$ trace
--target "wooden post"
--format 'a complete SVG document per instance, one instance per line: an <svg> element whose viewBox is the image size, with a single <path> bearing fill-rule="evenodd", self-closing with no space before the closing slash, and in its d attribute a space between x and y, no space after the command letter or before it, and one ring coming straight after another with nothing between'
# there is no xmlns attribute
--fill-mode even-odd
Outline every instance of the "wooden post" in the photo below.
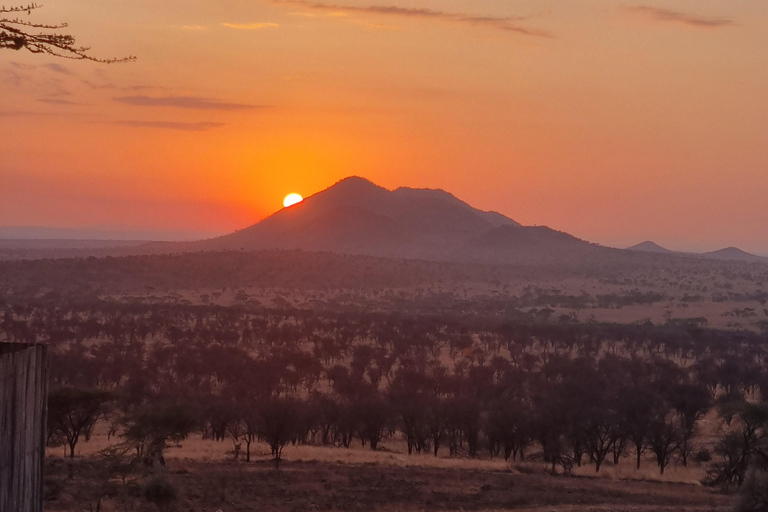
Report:
<svg viewBox="0 0 768 512"><path fill-rule="evenodd" d="M0 512L43 512L44 470L46 435L48 378L47 347L43 345L15 343L0 343Z"/></svg>

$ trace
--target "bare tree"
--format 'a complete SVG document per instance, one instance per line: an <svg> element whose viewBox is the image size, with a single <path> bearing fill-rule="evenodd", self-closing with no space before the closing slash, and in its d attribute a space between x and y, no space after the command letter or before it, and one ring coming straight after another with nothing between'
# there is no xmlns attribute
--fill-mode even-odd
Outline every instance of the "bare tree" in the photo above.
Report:
<svg viewBox="0 0 768 512"><path fill-rule="evenodd" d="M21 16L29 16L42 6L34 3L29 4L6 7L0 5L0 49L7 49L18 50L25 49L33 53L53 55L53 56L78 60L88 60L105 63L125 62L135 60L134 56L122 58L100 59L88 55L89 47L77 46L74 36L56 32L67 27L67 23L53 24L46 24L29 21Z"/></svg>

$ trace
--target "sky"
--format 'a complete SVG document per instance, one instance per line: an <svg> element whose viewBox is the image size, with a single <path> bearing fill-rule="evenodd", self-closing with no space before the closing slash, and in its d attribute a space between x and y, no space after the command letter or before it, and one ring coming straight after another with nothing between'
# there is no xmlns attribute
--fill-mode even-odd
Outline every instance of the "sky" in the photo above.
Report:
<svg viewBox="0 0 768 512"><path fill-rule="evenodd" d="M768 4L763 0L396 0L49 0L27 19L43 23L68 22L68 31L97 58L136 56L135 62L105 65L0 49L0 226L35 226L145 233L224 233L250 225L280 208L288 192L311 195L352 174L392 189L402 186L445 189L478 208L498 211L526 225L546 225L598 243L622 248L648 239L677 250L712 250L731 245L768 255Z"/></svg>

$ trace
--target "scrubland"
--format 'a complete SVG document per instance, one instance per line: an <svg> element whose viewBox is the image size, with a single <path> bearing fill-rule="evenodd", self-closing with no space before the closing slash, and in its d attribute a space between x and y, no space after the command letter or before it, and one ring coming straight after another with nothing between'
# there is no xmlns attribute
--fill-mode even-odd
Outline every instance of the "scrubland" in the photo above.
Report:
<svg viewBox="0 0 768 512"><path fill-rule="evenodd" d="M47 493L49 510L427 510L732 510L740 499L732 494L750 478L768 433L767 265L677 258L642 261L630 267L601 263L574 268L472 265L274 251L5 262L0 264L0 340L48 343L52 360ZM76 435L71 420L74 411L82 420ZM749 433L749 441L735 446L732 440Z"/></svg>

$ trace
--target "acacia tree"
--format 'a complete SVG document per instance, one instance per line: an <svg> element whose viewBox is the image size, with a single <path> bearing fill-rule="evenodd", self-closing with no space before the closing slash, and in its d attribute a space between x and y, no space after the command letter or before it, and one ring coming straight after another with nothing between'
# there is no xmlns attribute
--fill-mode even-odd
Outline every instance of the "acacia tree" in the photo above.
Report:
<svg viewBox="0 0 768 512"><path fill-rule="evenodd" d="M48 398L48 420L49 444L58 441L66 442L69 448L69 457L74 458L76 446L81 436L88 440L97 421L105 414L107 405L114 399L111 393L102 390L84 389L65 387L51 392Z"/></svg>
<svg viewBox="0 0 768 512"><path fill-rule="evenodd" d="M255 426L257 435L269 445L276 469L278 469L282 456L282 451L285 445L296 438L301 419L302 403L292 397L272 397L261 401L256 406L257 423Z"/></svg>
<svg viewBox="0 0 768 512"><path fill-rule="evenodd" d="M731 430L724 433L715 448L715 453L719 458L709 469L705 483L712 485L718 485L728 489L734 485L740 487L744 484L750 468L764 472L768 464L768 403L751 403L745 402L727 404L721 407L720 415L725 421L726 425L733 425ZM766 479L762 478L759 482L751 482L755 484L761 484L764 493L768 496Z"/></svg>
<svg viewBox="0 0 768 512"><path fill-rule="evenodd" d="M187 438L198 426L199 420L191 405L179 403L149 403L134 410L125 415L121 420L123 427L122 437L136 449L138 456L142 457L147 464L152 464L156 458L161 466L165 465L164 453L170 442L179 442Z"/></svg>
<svg viewBox="0 0 768 512"><path fill-rule="evenodd" d="M25 49L33 53L52 55L58 57L80 60L89 60L104 63L124 62L135 60L133 56L123 58L101 59L88 55L89 47L77 46L74 36L56 32L67 27L68 23L50 24L39 23L27 20L22 16L29 16L42 6L34 3L29 4L6 7L0 5L0 49L20 50Z"/></svg>

